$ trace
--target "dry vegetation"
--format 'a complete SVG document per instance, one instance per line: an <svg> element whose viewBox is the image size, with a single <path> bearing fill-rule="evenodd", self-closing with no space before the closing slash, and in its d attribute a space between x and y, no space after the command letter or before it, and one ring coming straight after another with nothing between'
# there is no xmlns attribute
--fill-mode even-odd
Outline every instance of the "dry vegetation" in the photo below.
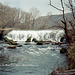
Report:
<svg viewBox="0 0 75 75"><path fill-rule="evenodd" d="M0 3L0 28L4 29L5 28L13 28L26 29L34 29L35 21L36 18L39 17L39 12L37 8L31 8L30 12L26 12L19 9L13 8L11 8L11 7L7 5L2 5L4 4Z"/></svg>
<svg viewBox="0 0 75 75"><path fill-rule="evenodd" d="M51 1L51 0L50 1L50 6L51 6L56 9L62 12L63 16L63 20L60 21L63 23L64 28L63 28L65 32L67 40L67 41L69 44L69 48L67 53L66 54L68 61L68 66L65 68L61 68L57 69L60 71L55 71L52 73L50 74L53 75L75 75L75 5L72 3L75 2L74 0L68 0L68 3L67 3L62 0L60 0L62 9L60 9L56 6L53 5ZM70 20L66 17L64 11L65 13L65 6L71 11L72 15L72 19ZM69 23L71 28L68 29L67 25L68 26ZM73 71L71 70L74 69ZM63 71L66 70L68 71ZM59 72L62 71L64 72Z"/></svg>

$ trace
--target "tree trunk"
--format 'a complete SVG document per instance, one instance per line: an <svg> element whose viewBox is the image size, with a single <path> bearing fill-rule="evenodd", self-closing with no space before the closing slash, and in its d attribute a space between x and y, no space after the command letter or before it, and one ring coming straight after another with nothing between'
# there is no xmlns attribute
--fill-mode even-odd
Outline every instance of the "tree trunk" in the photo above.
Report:
<svg viewBox="0 0 75 75"><path fill-rule="evenodd" d="M3 40L4 38L4 30L1 30L0 33L0 40Z"/></svg>

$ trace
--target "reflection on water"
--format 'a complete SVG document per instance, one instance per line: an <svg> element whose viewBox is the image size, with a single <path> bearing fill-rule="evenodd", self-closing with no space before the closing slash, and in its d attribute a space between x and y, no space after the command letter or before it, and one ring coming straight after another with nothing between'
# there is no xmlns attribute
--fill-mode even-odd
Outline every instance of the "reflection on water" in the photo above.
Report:
<svg viewBox="0 0 75 75"><path fill-rule="evenodd" d="M65 56L60 54L60 50L61 48L57 45L58 46L49 44L47 45L23 45L22 47L18 47L15 49L9 49L7 48L7 44L2 45L1 43L0 46L4 46L5 47L1 50L0 51L0 75L47 75L59 66L60 68L60 66L64 66L67 64L63 62L67 61L66 60L66 57Z"/></svg>

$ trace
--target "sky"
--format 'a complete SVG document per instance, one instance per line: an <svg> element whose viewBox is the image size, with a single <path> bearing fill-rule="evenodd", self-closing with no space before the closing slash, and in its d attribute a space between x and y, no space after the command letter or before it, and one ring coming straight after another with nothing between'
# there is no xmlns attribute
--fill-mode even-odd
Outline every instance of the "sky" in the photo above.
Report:
<svg viewBox="0 0 75 75"><path fill-rule="evenodd" d="M29 12L31 8L37 8L40 12L40 14L44 16L48 14L49 13L53 14L51 15L56 14L60 14L62 13L49 5L49 0L0 0L1 3L6 4L12 7L19 8L24 11ZM52 4L58 7L59 8L61 8L60 1L61 0L52 0ZM68 12L67 10L66 12Z"/></svg>

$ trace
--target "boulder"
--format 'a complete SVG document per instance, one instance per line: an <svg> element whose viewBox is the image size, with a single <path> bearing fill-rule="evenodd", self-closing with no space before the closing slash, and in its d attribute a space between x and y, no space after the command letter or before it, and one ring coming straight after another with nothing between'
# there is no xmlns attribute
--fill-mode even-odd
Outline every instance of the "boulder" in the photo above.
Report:
<svg viewBox="0 0 75 75"><path fill-rule="evenodd" d="M4 38L5 42L6 42L11 45L17 45L17 43L16 42L11 40L6 37Z"/></svg>
<svg viewBox="0 0 75 75"><path fill-rule="evenodd" d="M67 53L67 49L66 48L62 48L60 51L61 54L63 54Z"/></svg>
<svg viewBox="0 0 75 75"><path fill-rule="evenodd" d="M24 42L31 42L31 37L30 37Z"/></svg>
<svg viewBox="0 0 75 75"><path fill-rule="evenodd" d="M8 48L13 49L17 48L16 47L16 45L8 45Z"/></svg>
<svg viewBox="0 0 75 75"><path fill-rule="evenodd" d="M22 45L17 45L17 47L22 47Z"/></svg>
<svg viewBox="0 0 75 75"><path fill-rule="evenodd" d="M18 44L14 41L10 41L10 43L8 44L12 45L16 45Z"/></svg>
<svg viewBox="0 0 75 75"><path fill-rule="evenodd" d="M39 41L34 38L33 39L32 41L36 43L36 45L43 45L44 43L44 41L43 40Z"/></svg>
<svg viewBox="0 0 75 75"><path fill-rule="evenodd" d="M2 48L4 47L0 47L0 50L4 49Z"/></svg>
<svg viewBox="0 0 75 75"><path fill-rule="evenodd" d="M61 42L53 42L52 45L59 45L59 46L66 43Z"/></svg>
<svg viewBox="0 0 75 75"><path fill-rule="evenodd" d="M36 45L43 45L43 42L39 41L39 43L38 41Z"/></svg>
<svg viewBox="0 0 75 75"><path fill-rule="evenodd" d="M34 37L32 41L34 42L38 42L38 39L37 41Z"/></svg>

